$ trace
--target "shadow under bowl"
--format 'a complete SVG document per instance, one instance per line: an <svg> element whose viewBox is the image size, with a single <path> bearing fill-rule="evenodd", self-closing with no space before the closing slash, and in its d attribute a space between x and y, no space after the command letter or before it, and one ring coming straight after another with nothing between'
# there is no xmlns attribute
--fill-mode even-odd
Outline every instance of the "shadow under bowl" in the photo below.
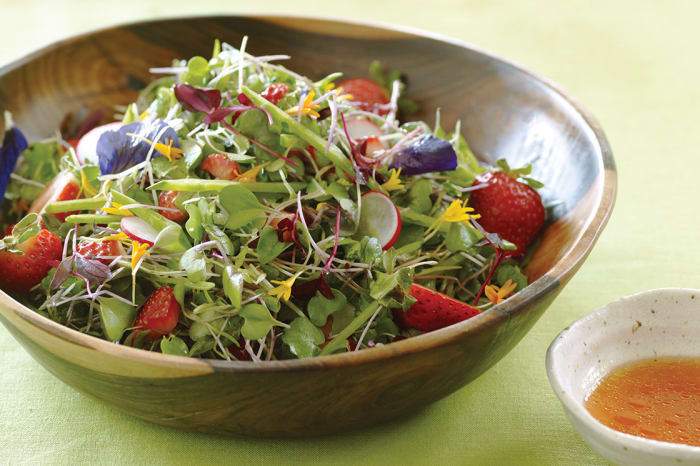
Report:
<svg viewBox="0 0 700 466"><path fill-rule="evenodd" d="M449 127L461 118L463 133L477 155L488 163L505 156L513 166L533 162L533 176L545 182L549 199L560 201L525 272L533 283L507 301L472 319L434 332L373 349L312 359L256 363L180 358L124 347L68 329L43 317L0 291L0 320L35 359L59 378L83 392L110 403L138 417L164 425L200 431L257 436L311 436L347 430L395 418L441 398L466 385L502 358L529 330L586 258L612 211L617 176L607 139L593 118L555 86L521 68L458 41L401 28L314 18L263 16L181 18L131 24L94 32L54 44L0 69L0 108L9 110L30 139L52 135L66 113L82 108L127 104L151 78L148 67L169 65L173 58L210 54L214 37L237 45L245 34L250 37L249 50L256 55L286 53L293 58L285 65L315 78L340 69L348 75L364 75L372 59L404 72L410 81L409 97L417 100L424 112L416 117L434 122L434 109L441 108L443 125Z"/></svg>

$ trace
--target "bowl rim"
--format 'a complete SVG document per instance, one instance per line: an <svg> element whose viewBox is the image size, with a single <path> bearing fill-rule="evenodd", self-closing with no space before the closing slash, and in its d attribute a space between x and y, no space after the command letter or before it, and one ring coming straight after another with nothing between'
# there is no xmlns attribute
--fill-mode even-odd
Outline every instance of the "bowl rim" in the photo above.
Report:
<svg viewBox="0 0 700 466"><path fill-rule="evenodd" d="M676 297L694 295L700 295L700 289L682 288L660 288L640 292L617 299L598 308L569 325L556 336L547 349L545 364L548 378L552 389L566 410L589 430L593 432L598 436L620 445L631 451L643 452L652 455L669 456L673 455L696 461L700 459L700 446L696 446L649 439L618 431L607 426L591 415L589 411L584 407L583 402L576 399L567 391L563 389L562 380L564 379L554 360L555 353L572 346L567 344L567 339L573 329L577 327L604 317L614 311L610 307L621 302L628 306L634 306L638 300L651 296L671 296Z"/></svg>
<svg viewBox="0 0 700 466"><path fill-rule="evenodd" d="M389 344L359 351L292 360L251 362L247 361L231 361L173 356L121 345L68 328L37 313L0 290L0 308L7 307L32 325L68 342L138 362L169 366L181 369L201 369L203 362L215 372L262 372L292 370L308 370L359 365L408 355L447 345L480 328L494 325L524 311L532 301L537 300L567 281L588 256L610 217L615 201L617 189L617 173L611 147L599 123L581 104L553 82L513 62L465 41L437 33L407 26L378 21L356 20L324 15L264 14L251 13L230 15L200 15L168 16L151 19L121 23L88 31L53 42L0 67L0 77L30 61L61 47L88 37L125 27L196 19L207 20L243 19L284 23L292 21L312 21L327 24L358 26L423 38L464 48L507 66L539 82L568 104L590 129L599 148L602 167L602 184L600 198L590 222L566 253L544 274L512 297L471 319L431 332Z"/></svg>

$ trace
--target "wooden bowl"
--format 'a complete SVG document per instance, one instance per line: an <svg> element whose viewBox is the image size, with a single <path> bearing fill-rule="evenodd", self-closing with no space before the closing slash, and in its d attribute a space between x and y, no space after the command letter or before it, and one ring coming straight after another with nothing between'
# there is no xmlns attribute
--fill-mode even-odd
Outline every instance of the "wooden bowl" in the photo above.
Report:
<svg viewBox="0 0 700 466"><path fill-rule="evenodd" d="M569 97L548 82L512 64L454 40L399 28L331 20L294 17L257 16L253 17L198 17L138 23L98 31L57 43L0 69L0 108L12 111L18 125L31 138L51 136L66 113L87 107L129 103L150 79L149 66L168 66L173 58L210 54L214 37L236 45L248 34L250 50L256 54L288 53L293 57L289 66L315 78L340 69L348 75L364 75L373 59L405 72L410 82L410 94L426 112L418 117L433 121L435 108L441 107L443 125L450 126L461 118L462 130L475 152L486 161L506 156L514 165L533 161L536 177L544 182L552 198L561 201L527 269L533 284L503 303L470 320L421 336L359 352L300 360L254 363L181 358L124 347L73 331L43 317L0 291L0 320L26 349L48 370L78 390L108 402L136 416L164 425L199 431L256 436L310 436L346 430L397 417L446 396L479 376L508 352L524 336L584 261L612 212L617 178L610 148L599 125Z"/></svg>

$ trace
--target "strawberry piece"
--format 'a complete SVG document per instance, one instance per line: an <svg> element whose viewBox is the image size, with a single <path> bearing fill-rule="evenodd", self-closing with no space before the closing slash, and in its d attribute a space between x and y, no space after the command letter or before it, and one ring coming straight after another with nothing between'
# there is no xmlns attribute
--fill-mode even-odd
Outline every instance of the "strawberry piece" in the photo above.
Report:
<svg viewBox="0 0 700 466"><path fill-rule="evenodd" d="M201 169L209 173L214 177L218 179L233 180L237 178L240 172L238 163L230 159L225 154L218 153L207 156L201 164Z"/></svg>
<svg viewBox="0 0 700 466"><path fill-rule="evenodd" d="M363 110L377 113L381 115L388 113L388 109L381 107L389 103L389 98L385 90L378 84L372 80L365 78L352 78L341 81L338 85L344 93L352 95L352 101L359 104L359 108Z"/></svg>
<svg viewBox="0 0 700 466"><path fill-rule="evenodd" d="M57 201L61 201L77 199L80 193L80 187L75 177L67 171L63 171L57 175L38 197L35 199L30 208L29 212L42 213L46 205ZM61 222L65 221L66 217L77 212L65 212L53 214Z"/></svg>
<svg viewBox="0 0 700 466"><path fill-rule="evenodd" d="M57 235L45 229L41 229L37 235L16 246L23 254L10 252L6 250L0 251L0 285L4 290L19 293L27 293L43 279L49 271L62 258L62 241Z"/></svg>
<svg viewBox="0 0 700 466"><path fill-rule="evenodd" d="M157 338L171 333L175 328L178 322L180 313L180 306L176 299L172 288L167 286L163 286L154 291L149 297L143 305L134 324L135 329L148 331L151 338Z"/></svg>
<svg viewBox="0 0 700 466"><path fill-rule="evenodd" d="M471 306L448 296L417 284L412 284L409 293L417 300L407 311L395 310L395 316L400 326L414 328L423 332L427 332L446 327L478 315L479 311Z"/></svg>
<svg viewBox="0 0 700 466"><path fill-rule="evenodd" d="M269 101L274 104L276 104L289 92L289 88L286 84L282 83L272 83L262 92L261 96Z"/></svg>
<svg viewBox="0 0 700 466"><path fill-rule="evenodd" d="M114 240L96 241L90 241L84 240L77 244L75 252L78 254L90 259L97 259L107 265L111 264L115 256L119 256L124 254L123 248L119 242Z"/></svg>
<svg viewBox="0 0 700 466"><path fill-rule="evenodd" d="M181 223L187 220L188 214L179 209L174 202L178 194L176 191L164 191L159 194L158 200L158 204L160 207L179 210L177 212L164 210L158 212L163 216L177 223Z"/></svg>
<svg viewBox="0 0 700 466"><path fill-rule="evenodd" d="M476 180L473 185L485 183L486 187L473 192L470 197L470 204L481 217L478 221L485 230L491 233L497 233L500 237L513 243L517 246L517 250L509 255L519 255L524 253L527 247L533 240L545 222L545 210L538 192L526 184L516 180L507 174L499 171L488 174Z"/></svg>

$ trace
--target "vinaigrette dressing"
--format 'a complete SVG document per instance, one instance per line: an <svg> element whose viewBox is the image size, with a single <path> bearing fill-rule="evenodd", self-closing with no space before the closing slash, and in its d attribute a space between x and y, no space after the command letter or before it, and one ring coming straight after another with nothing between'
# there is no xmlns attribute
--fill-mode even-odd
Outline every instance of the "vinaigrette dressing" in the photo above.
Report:
<svg viewBox="0 0 700 466"><path fill-rule="evenodd" d="M598 420L609 427L618 431L650 439L696 446L700 446L700 358L661 358L641 361L615 369L603 379L586 400L586 408Z"/></svg>

